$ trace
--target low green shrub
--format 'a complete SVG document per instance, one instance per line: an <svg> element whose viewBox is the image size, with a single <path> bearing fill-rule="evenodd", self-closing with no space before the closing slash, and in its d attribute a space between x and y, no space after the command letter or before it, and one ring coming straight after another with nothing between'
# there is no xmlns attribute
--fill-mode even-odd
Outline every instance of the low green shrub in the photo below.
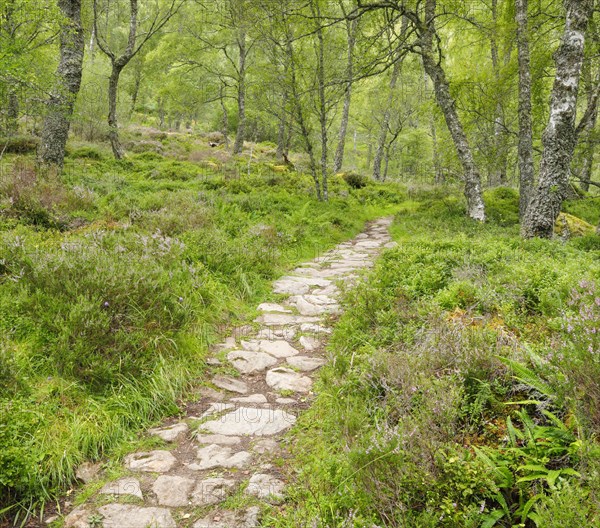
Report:
<svg viewBox="0 0 600 528"><path fill-rule="evenodd" d="M17 135L19 136L0 137L0 152L16 154L22 154L35 153L39 145L39 139L33 136Z"/></svg>

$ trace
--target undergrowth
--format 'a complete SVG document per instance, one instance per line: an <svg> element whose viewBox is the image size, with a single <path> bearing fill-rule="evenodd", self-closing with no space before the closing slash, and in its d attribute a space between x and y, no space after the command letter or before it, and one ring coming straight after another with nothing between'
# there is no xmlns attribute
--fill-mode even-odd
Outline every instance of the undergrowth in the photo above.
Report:
<svg viewBox="0 0 600 528"><path fill-rule="evenodd" d="M462 200L445 191L414 192L391 228L399 247L386 251L364 286L346 293L345 310L329 344L330 364L321 371L315 404L299 420L291 440L295 460L292 471L298 473L282 515L273 516L265 523L270 526L318 527L565 527L600 526L600 448L595 439L600 432L599 409L600 350L598 342L600 255L594 248L582 248L575 242L519 239L518 229L518 198L514 191L499 189L485 194L491 221L482 226L465 220Z"/></svg>
<svg viewBox="0 0 600 528"><path fill-rule="evenodd" d="M268 283L296 262L311 258L362 229L367 219L389 213L404 197L398 186L370 184L360 189L350 188L341 178L332 178L330 203L319 203L312 195L312 179L300 174L274 174L267 163L233 161L226 165L175 160L149 151L118 162L108 159L104 152L88 146L72 149L63 175L41 173L30 158L7 156L0 178L0 447L0 513L21 520L72 485L77 466L85 460L96 460L118 451L119 446L135 437L135 432L177 411L189 388L203 382L205 351L226 327L250 320L255 304L269 295Z"/></svg>

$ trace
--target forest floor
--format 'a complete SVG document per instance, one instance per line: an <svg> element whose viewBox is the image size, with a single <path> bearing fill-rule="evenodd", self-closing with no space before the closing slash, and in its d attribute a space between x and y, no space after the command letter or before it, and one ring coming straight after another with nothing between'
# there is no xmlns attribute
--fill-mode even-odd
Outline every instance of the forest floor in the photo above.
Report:
<svg viewBox="0 0 600 528"><path fill-rule="evenodd" d="M129 158L118 163L96 145L72 145L63 175L39 174L31 156L5 154L0 175L0 472L0 511L19 524L29 516L28 526L64 525L63 515L75 509L68 522L80 526L144 525L154 514L163 526L252 526L260 506L260 525L278 527L361 527L600 526L600 360L600 287L600 240L591 227L600 221L599 197L589 196L565 203L573 237L525 241L519 237L517 192L508 188L486 190L487 224L468 221L460 191L450 186L416 187L331 176L329 203L317 202L309 176L285 168L276 164L272 144L250 145L240 158L207 147L206 138L144 130L132 132ZM361 269L359 287L336 289L335 277L353 274Z"/></svg>
<svg viewBox="0 0 600 528"><path fill-rule="evenodd" d="M195 528L255 528L264 512L283 500L289 471L286 434L301 411L310 405L314 377L325 362L324 344L332 331L330 326L340 307L337 301L339 283L347 288L360 279L360 271L372 266L377 255L390 241L388 230L391 218L373 222L363 233L295 269L275 282L272 289L279 303L263 303L258 306L261 315L255 319L254 325L240 329L214 349L217 353L207 360L213 367L212 388L206 389L201 399L186 407L178 419L148 432L156 439L152 450L128 454L121 469L91 482L85 493L89 498L67 515L63 527L68 528L90 528L95 521L105 527L142 528L171 528L189 526Z"/></svg>

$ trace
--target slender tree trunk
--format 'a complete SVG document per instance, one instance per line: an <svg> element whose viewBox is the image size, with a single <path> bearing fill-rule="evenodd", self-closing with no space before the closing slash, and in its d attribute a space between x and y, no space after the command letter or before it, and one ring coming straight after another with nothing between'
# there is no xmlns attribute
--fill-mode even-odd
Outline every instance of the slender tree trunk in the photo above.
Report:
<svg viewBox="0 0 600 528"><path fill-rule="evenodd" d="M506 135L504 125L504 115L502 102L500 97L496 103L494 122L494 149L492 159L492 168L490 172L489 184L493 186L498 184L502 185L506 183L507 154L506 147ZM490 42L492 65L495 79L498 89L500 85L500 68L499 49L497 39L498 7L498 0L492 0L491 7L493 24L493 28Z"/></svg>
<svg viewBox="0 0 600 528"><path fill-rule="evenodd" d="M279 114L278 136L277 143L277 149L276 156L278 160L284 160L284 154L287 155L286 150L286 140L287 118L287 110L289 94L286 86L284 85L282 90L281 99L281 108ZM284 79L287 79L287 65L284 72Z"/></svg>
<svg viewBox="0 0 600 528"><path fill-rule="evenodd" d="M587 105L586 114L577 128L583 128L580 133L585 133L585 137L583 151L582 155L583 159L580 176L580 187L582 191L587 192L589 191L590 184L593 171L594 158L594 154L596 143L596 134L595 129L597 121L598 111L598 94L600 79L600 74L594 83L591 77L591 66L588 68L584 68L584 75L586 83L586 91Z"/></svg>
<svg viewBox="0 0 600 528"><path fill-rule="evenodd" d="M317 70L319 103L319 116L321 135L321 179L322 197L324 201L328 201L328 176L327 172L328 152L327 104L326 97L325 64L325 45L323 29L318 20L317 36L318 40L318 57ZM317 4L314 14L318 17L317 20L321 17Z"/></svg>
<svg viewBox="0 0 600 528"><path fill-rule="evenodd" d="M423 65L426 72L432 80L437 101L444 115L446 122L465 173L465 196L467 201L468 217L478 221L485 221L485 208L482 195L480 172L477 167L465 132L455 107L455 102L449 90L449 84L439 58L434 55L433 44L433 37L437 36L435 26L435 18L436 0L426 0L424 28L422 30L421 41Z"/></svg>
<svg viewBox="0 0 600 528"><path fill-rule="evenodd" d="M242 152L245 138L246 118L246 62L247 54L246 31L243 27L239 32L237 41L239 50L238 81L238 126L232 154L239 154Z"/></svg>
<svg viewBox="0 0 600 528"><path fill-rule="evenodd" d="M402 63L402 59L397 59L393 67L390 81L388 99L382 121L373 163L373 178L377 180L381 180L381 167L384 156L392 110L394 95L401 69Z"/></svg>
<svg viewBox="0 0 600 528"><path fill-rule="evenodd" d="M590 182L592 181L592 177L594 161L594 156L596 143L595 136L595 129L598 111L596 109L592 118L592 128L587 133L585 145L583 164L581 174L581 190L588 193L590 186Z"/></svg>
<svg viewBox="0 0 600 528"><path fill-rule="evenodd" d="M569 169L577 139L575 123L579 83L584 54L585 34L594 0L565 0L566 14L565 27L561 43L555 55L556 73L551 97L549 121L543 136L544 149L541 162L539 183L533 194L522 223L522 235L526 238L538 237L547 238L552 237L555 223L568 190Z"/></svg>
<svg viewBox="0 0 600 528"><path fill-rule="evenodd" d="M519 211L521 220L523 219L530 201L534 183L534 176L532 118L530 58L528 22L528 0L516 0L517 45L518 49L519 79L519 100L518 109L519 131L518 154L520 197Z"/></svg>
<svg viewBox="0 0 600 528"><path fill-rule="evenodd" d="M135 109L139 95L140 87L141 86L142 72L143 65L141 63L136 69L135 74L134 89L133 89L131 105L129 113L129 119L131 119L135 111Z"/></svg>
<svg viewBox="0 0 600 528"><path fill-rule="evenodd" d="M434 170L435 174L434 179L435 184L444 184L444 176L441 169L440 159L439 155L437 137L437 133L434 114L433 116L433 112L430 116L430 126L432 141L432 155Z"/></svg>
<svg viewBox="0 0 600 528"><path fill-rule="evenodd" d="M48 110L42 131L39 158L42 163L55 165L62 168L64 162L65 150L75 103L81 84L85 43L83 29L81 22L81 0L59 0L58 5L64 18L64 23L61 29L60 40L60 59L56 74L57 84L47 103Z"/></svg>
<svg viewBox="0 0 600 528"><path fill-rule="evenodd" d="M301 137L308 155L311 174L315 185L316 196L319 201L323 199L322 195L321 184L318 172L317 162L309 128L304 115L304 111L302 107L302 101L298 90L294 49L290 38L288 38L286 46L290 71L290 93L292 100L292 105L296 118L297 123L300 129Z"/></svg>
<svg viewBox="0 0 600 528"><path fill-rule="evenodd" d="M108 102L109 104L108 123L109 127L109 138L114 157L119 160L124 157L124 150L120 142L118 130L117 105L118 99L118 88L119 80L122 69L113 62L111 74L109 80Z"/></svg>
<svg viewBox="0 0 600 528"><path fill-rule="evenodd" d="M228 150L229 146L229 139L228 135L229 127L229 117L227 107L225 103L225 92L224 94L225 87L223 82L220 87L220 101L222 112L222 133L224 137L225 145Z"/></svg>
<svg viewBox="0 0 600 528"><path fill-rule="evenodd" d="M7 129L8 135L16 134L18 132L19 106L19 101L17 93L13 87L9 88L7 110Z"/></svg>
<svg viewBox="0 0 600 528"><path fill-rule="evenodd" d="M347 38L347 69L346 73L347 79L347 83L338 140L338 143L334 159L333 172L336 173L342 169L345 149L345 145L348 125L351 103L353 82L354 82L354 51L356 40L356 35L358 24L358 17L352 21L346 20Z"/></svg>

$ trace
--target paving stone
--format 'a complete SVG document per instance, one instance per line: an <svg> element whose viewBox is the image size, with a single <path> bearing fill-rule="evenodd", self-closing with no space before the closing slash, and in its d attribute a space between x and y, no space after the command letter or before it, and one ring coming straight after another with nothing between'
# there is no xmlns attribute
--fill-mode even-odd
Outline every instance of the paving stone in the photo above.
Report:
<svg viewBox="0 0 600 528"><path fill-rule="evenodd" d="M227 356L227 358L234 367L242 374L249 374L262 371L276 364L277 360L273 356L263 352L245 351L238 351L240 350L231 352Z"/></svg>
<svg viewBox="0 0 600 528"><path fill-rule="evenodd" d="M198 419L203 419L210 416L224 412L231 409L235 407L235 405L230 403L222 402L211 402L208 406Z"/></svg>
<svg viewBox="0 0 600 528"><path fill-rule="evenodd" d="M202 470L211 469L219 467L230 468L241 468L245 467L250 463L252 456L249 452L245 451L234 452L233 448L214 444L198 449L197 456L201 462L187 466L191 469L196 470Z"/></svg>
<svg viewBox="0 0 600 528"><path fill-rule="evenodd" d="M160 428L149 429L151 430L147 431L152 435L160 438L166 442L173 442L181 435L187 432L189 428L187 424L183 422L169 426Z"/></svg>
<svg viewBox="0 0 600 528"><path fill-rule="evenodd" d="M290 390L296 392L306 393L309 392L312 386L312 381L310 378L301 375L292 370L281 367L267 371L266 379L266 383L275 390Z"/></svg>
<svg viewBox="0 0 600 528"><path fill-rule="evenodd" d="M212 383L218 387L231 392L235 392L241 394L247 394L248 390L248 387L246 383L240 380L227 376L218 375L212 379Z"/></svg>
<svg viewBox="0 0 600 528"><path fill-rule="evenodd" d="M289 405L296 404L297 402L295 399L291 398L277 398L275 402L281 405Z"/></svg>
<svg viewBox="0 0 600 528"><path fill-rule="evenodd" d="M300 343L303 348L308 351L312 351L316 350L320 348L321 344L320 340L310 336L301 336L299 340Z"/></svg>
<svg viewBox="0 0 600 528"><path fill-rule="evenodd" d="M120 496L128 495L143 499L143 495L141 489L140 481L134 478L126 477L107 484L100 490L99 494L106 494Z"/></svg>
<svg viewBox="0 0 600 528"><path fill-rule="evenodd" d="M303 296L305 300L312 304L319 305L336 305L338 304L337 300L327 295L322 295L308 294Z"/></svg>
<svg viewBox="0 0 600 528"><path fill-rule="evenodd" d="M265 404L269 402L267 398L264 394L254 394L247 397L232 398L231 401L239 403Z"/></svg>
<svg viewBox="0 0 600 528"><path fill-rule="evenodd" d="M274 312L287 313L291 313L291 310L290 310L279 304L273 303L262 303L258 306L258 310L266 312Z"/></svg>
<svg viewBox="0 0 600 528"><path fill-rule="evenodd" d="M99 473L102 465L98 463L85 462L77 467L76 474L76 478L87 484L88 483L96 479Z"/></svg>
<svg viewBox="0 0 600 528"><path fill-rule="evenodd" d="M223 478L209 478L198 482L192 494L190 501L194 506L204 506L223 502L228 496L232 488L235 484L235 481Z"/></svg>
<svg viewBox="0 0 600 528"><path fill-rule="evenodd" d="M324 359L305 356L295 356L287 359L287 363L293 367L297 369L305 372L309 372L321 367L327 362Z"/></svg>
<svg viewBox="0 0 600 528"><path fill-rule="evenodd" d="M213 358L207 358L206 361L207 365L214 366L219 366L223 363L217 358L211 357Z"/></svg>
<svg viewBox="0 0 600 528"><path fill-rule="evenodd" d="M364 240L366 241L361 241L356 243L355 247L366 248L377 248L381 247L382 243L376 240Z"/></svg>
<svg viewBox="0 0 600 528"><path fill-rule="evenodd" d="M169 509L165 508L147 507L141 507L129 505L117 504L108 504L97 509L98 513L103 517L102 524L103 528L177 528L174 520Z"/></svg>
<svg viewBox="0 0 600 528"><path fill-rule="evenodd" d="M224 445L236 445L241 442L241 438L236 436L229 436L217 434L207 435L197 433L196 438L198 442L202 445L209 445L213 444Z"/></svg>
<svg viewBox="0 0 600 528"><path fill-rule="evenodd" d="M297 332L296 327L294 326L284 326L280 327L274 326L261 329L257 334L258 339L275 340L279 339L288 340L293 340Z"/></svg>
<svg viewBox="0 0 600 528"><path fill-rule="evenodd" d="M273 287L273 291L278 294L300 294L308 293L310 289L309 285L292 279L280 279L274 283Z"/></svg>
<svg viewBox="0 0 600 528"><path fill-rule="evenodd" d="M223 343L219 344L214 347L217 350L224 350L231 349L236 347L236 341L235 337L231 336L227 337Z"/></svg>
<svg viewBox="0 0 600 528"><path fill-rule="evenodd" d="M312 293L316 295L328 295L330 296L339 294L339 290L336 285L332 285L325 288L318 288L313 290Z"/></svg>
<svg viewBox="0 0 600 528"><path fill-rule="evenodd" d="M266 326L279 326L298 325L309 322L317 322L319 319L315 317L311 317L303 315L296 315L272 313L265 313L257 318L255 321Z"/></svg>
<svg viewBox="0 0 600 528"><path fill-rule="evenodd" d="M315 316L324 314L329 313L334 313L339 309L339 305L320 305L314 304L308 301L305 296L294 296L290 298L290 303L297 307L299 313L303 316Z"/></svg>
<svg viewBox="0 0 600 528"><path fill-rule="evenodd" d="M285 486L284 482L271 475L258 473L251 477L248 486L245 491L247 495L251 495L263 500L271 498L277 500L283 498L283 493Z"/></svg>
<svg viewBox="0 0 600 528"><path fill-rule="evenodd" d="M331 328L312 323L309 323L301 325L301 330L302 332L318 334L331 334L332 332Z"/></svg>
<svg viewBox="0 0 600 528"><path fill-rule="evenodd" d="M289 428L297 421L295 416L278 409L270 409L246 407L240 407L234 411L225 415L219 419L202 424L202 428L207 430L215 434L220 434L230 436L240 436L245 435L266 436L276 434Z"/></svg>
<svg viewBox="0 0 600 528"><path fill-rule="evenodd" d="M237 513L230 511L220 511L198 520L193 526L193 528L256 528L258 525L258 519L260 512L260 507L256 506L248 508L245 512Z"/></svg>
<svg viewBox="0 0 600 528"><path fill-rule="evenodd" d="M160 475L151 487L157 498L159 505L163 506L176 507L187 506L189 502L189 495L196 481L191 479L179 476Z"/></svg>
<svg viewBox="0 0 600 528"><path fill-rule="evenodd" d="M285 340L275 340L271 341L267 340L259 340L258 345L260 350L278 359L290 357L299 354L299 351L297 350Z"/></svg>
<svg viewBox="0 0 600 528"><path fill-rule="evenodd" d="M398 243L394 241L386 243L383 247L389 249L394 248L398 246Z"/></svg>
<svg viewBox="0 0 600 528"><path fill-rule="evenodd" d="M279 446L278 442L270 438L266 438L255 443L252 449L259 454L274 453L279 450Z"/></svg>
<svg viewBox="0 0 600 528"><path fill-rule="evenodd" d="M92 512L83 506L85 505L81 505L73 510L65 517L64 521L63 528L90 528L90 523L88 522Z"/></svg>
<svg viewBox="0 0 600 528"><path fill-rule="evenodd" d="M156 451L132 453L125 458L125 464L128 469L136 471L163 473L170 471L177 461L175 457L170 452L162 450L154 450Z"/></svg>

